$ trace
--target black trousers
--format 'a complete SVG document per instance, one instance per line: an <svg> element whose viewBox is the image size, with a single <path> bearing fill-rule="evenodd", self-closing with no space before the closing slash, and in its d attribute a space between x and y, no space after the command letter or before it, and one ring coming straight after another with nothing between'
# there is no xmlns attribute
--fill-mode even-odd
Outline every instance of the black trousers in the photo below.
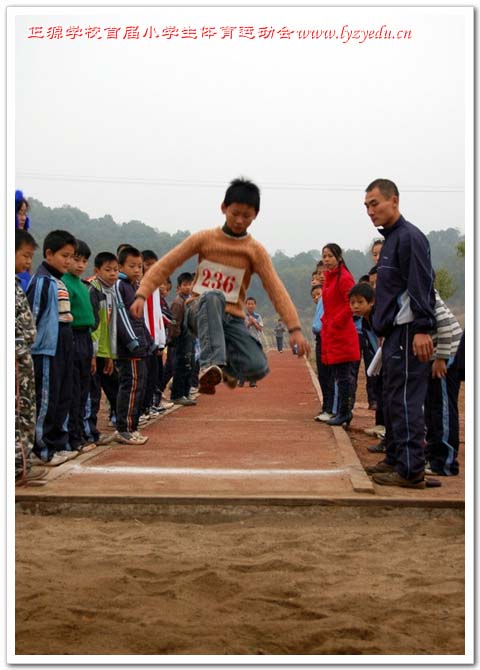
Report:
<svg viewBox="0 0 480 670"><path fill-rule="evenodd" d="M69 411L68 420L69 443L71 449L79 449L83 442L83 426L86 404L90 389L91 369L91 363L93 355L93 346L90 332L88 328L83 329L73 329L74 356L72 374L72 399Z"/></svg>
<svg viewBox="0 0 480 670"><path fill-rule="evenodd" d="M430 463L433 470L446 475L457 475L459 471L458 457L459 443L459 430L458 399L460 384L458 369L455 360L452 365L448 367L446 377L440 379L429 376L428 387L425 402L426 448L426 458Z"/></svg>
<svg viewBox="0 0 480 670"><path fill-rule="evenodd" d="M184 396L188 397L190 389L192 385L193 367L194 352L193 350L194 338L188 332L183 332L177 339L175 345L175 357L173 371L173 377L171 389L171 401L175 400Z"/></svg>
<svg viewBox="0 0 480 670"><path fill-rule="evenodd" d="M100 438L100 433L97 428L97 424L98 412L100 407L102 390L103 390L111 406L112 413L116 415L116 409L118 390L118 375L115 369L111 375L104 374L105 364L106 358L96 357L96 363L97 367L95 375L90 377L90 390L86 400L83 429L85 437L89 439L96 440Z"/></svg>
<svg viewBox="0 0 480 670"><path fill-rule="evenodd" d="M57 346L55 356L39 355L33 355L35 379L36 408L37 414L35 436L34 453L45 461L50 460L56 452L65 450L68 446L67 418L72 398L73 339L71 325L60 323L59 328Z"/></svg>
<svg viewBox="0 0 480 670"><path fill-rule="evenodd" d="M401 476L407 479L414 479L424 472L425 462L424 440L425 432L424 404L427 390L430 367L428 363L422 363L413 354L413 335L410 325L395 326L395 328L385 339L382 347L383 405L386 433L385 443L387 463L392 464Z"/></svg>

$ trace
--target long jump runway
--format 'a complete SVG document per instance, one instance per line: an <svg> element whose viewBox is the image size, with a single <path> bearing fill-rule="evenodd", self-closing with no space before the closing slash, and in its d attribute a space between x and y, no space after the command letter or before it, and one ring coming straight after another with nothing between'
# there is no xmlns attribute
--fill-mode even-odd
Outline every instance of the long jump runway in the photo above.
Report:
<svg viewBox="0 0 480 670"><path fill-rule="evenodd" d="M416 492L390 489L388 498L376 490L359 462L348 435L342 428L333 428L313 420L321 407L311 370L305 361L287 352L269 352L270 374L254 388L245 387L231 390L220 384L214 396L197 396L198 406L176 408L141 429L150 439L144 446L113 445L98 448L59 467L51 468L48 485L44 487L23 487L15 489L18 508L38 510L82 504L133 504L149 507L169 503L304 505L321 504L354 505L395 503L424 504L428 498L425 491Z"/></svg>

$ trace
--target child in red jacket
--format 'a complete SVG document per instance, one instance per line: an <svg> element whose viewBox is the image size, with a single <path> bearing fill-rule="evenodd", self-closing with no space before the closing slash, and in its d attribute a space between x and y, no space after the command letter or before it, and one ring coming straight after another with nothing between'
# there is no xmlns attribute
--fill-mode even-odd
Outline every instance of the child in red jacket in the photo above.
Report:
<svg viewBox="0 0 480 670"><path fill-rule="evenodd" d="M331 366L334 378L338 386L338 409L335 417L325 423L331 425L348 425L352 418L353 399L355 394L355 362L360 361L360 353L358 335L353 320L349 302L349 292L356 282L342 259L342 249L336 243L329 243L322 248L322 258L326 270L322 296L324 308L324 313L322 319L321 342L322 346L322 363Z"/></svg>

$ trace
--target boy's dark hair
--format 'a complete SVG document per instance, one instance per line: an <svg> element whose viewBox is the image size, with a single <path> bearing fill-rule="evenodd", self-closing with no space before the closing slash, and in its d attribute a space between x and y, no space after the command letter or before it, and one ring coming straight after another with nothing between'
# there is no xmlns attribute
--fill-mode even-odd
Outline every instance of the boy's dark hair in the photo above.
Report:
<svg viewBox="0 0 480 670"><path fill-rule="evenodd" d="M153 260L157 261L158 260L158 256L154 251L150 250L145 250L141 252L141 253L143 261Z"/></svg>
<svg viewBox="0 0 480 670"><path fill-rule="evenodd" d="M379 178L370 183L365 190L365 192L369 192L376 188L378 188L383 196L390 199L393 195L399 197L399 193L398 189L396 185L393 181L386 179Z"/></svg>
<svg viewBox="0 0 480 670"><path fill-rule="evenodd" d="M77 242L75 237L67 231L59 230L54 230L47 234L44 240L43 247L43 256L46 257L46 251L49 250L55 253L68 245L72 245L76 251Z"/></svg>
<svg viewBox="0 0 480 670"><path fill-rule="evenodd" d="M76 249L75 255L79 257L86 258L87 260L89 259L91 255L91 251L89 247L85 242L81 240L77 240Z"/></svg>
<svg viewBox="0 0 480 670"><path fill-rule="evenodd" d="M368 283L369 281L369 276L368 274L364 274L359 278L358 283Z"/></svg>
<svg viewBox="0 0 480 670"><path fill-rule="evenodd" d="M374 303L375 293L373 289L369 284L365 283L358 283L354 286L353 286L349 293L349 298L356 296L364 297L368 303Z"/></svg>
<svg viewBox="0 0 480 670"><path fill-rule="evenodd" d="M120 251L125 248L133 246L129 243L122 243L118 245L116 252L117 258L118 258Z"/></svg>
<svg viewBox="0 0 480 670"><path fill-rule="evenodd" d="M248 302L250 300L254 302L256 305L256 299L252 296L250 296L246 298L246 302Z"/></svg>
<svg viewBox="0 0 480 670"><path fill-rule="evenodd" d="M35 249L38 248L38 245L33 237L29 232L24 229L15 229L15 251L17 251L23 246L27 246L31 247Z"/></svg>
<svg viewBox="0 0 480 670"><path fill-rule="evenodd" d="M368 276L374 275L378 273L377 267L376 265L372 267L368 273Z"/></svg>
<svg viewBox="0 0 480 670"><path fill-rule="evenodd" d="M232 181L226 191L223 203L226 207L234 203L236 203L248 205L254 208L258 215L260 208L260 191L257 185L250 181L243 178L239 178Z"/></svg>
<svg viewBox="0 0 480 670"><path fill-rule="evenodd" d="M323 290L322 286L320 284L316 284L311 287L311 294L313 294L313 291L317 289L319 289Z"/></svg>
<svg viewBox="0 0 480 670"><path fill-rule="evenodd" d="M99 269L105 264L109 262L117 262L117 258L115 254L108 252L101 252L96 255L94 261L94 267Z"/></svg>
<svg viewBox="0 0 480 670"><path fill-rule="evenodd" d="M128 257L131 256L137 258L141 258L141 254L138 249L130 245L121 245L121 249L118 255L118 261L119 265L124 265Z"/></svg>
<svg viewBox="0 0 480 670"><path fill-rule="evenodd" d="M195 276L191 273L187 272L184 272L177 276L177 287L178 287L184 282L192 282L194 277Z"/></svg>
<svg viewBox="0 0 480 670"><path fill-rule="evenodd" d="M372 251L375 246L382 245L382 247L384 243L384 239L383 239L378 238L374 240L371 246L371 249Z"/></svg>
<svg viewBox="0 0 480 670"><path fill-rule="evenodd" d="M313 271L311 276L313 277L314 276L318 274L317 269L314 271Z"/></svg>

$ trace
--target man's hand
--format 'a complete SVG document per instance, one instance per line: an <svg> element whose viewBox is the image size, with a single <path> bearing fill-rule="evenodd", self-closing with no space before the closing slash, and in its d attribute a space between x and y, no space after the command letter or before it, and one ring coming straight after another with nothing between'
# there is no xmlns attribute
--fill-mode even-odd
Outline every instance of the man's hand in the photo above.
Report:
<svg viewBox="0 0 480 670"><path fill-rule="evenodd" d="M447 369L446 360L438 358L434 360L432 367L432 378L441 378L445 377L447 373Z"/></svg>
<svg viewBox="0 0 480 670"><path fill-rule="evenodd" d="M413 339L413 354L417 357L420 362L428 362L431 357L433 353L433 344L432 339L430 335L426 334L417 333Z"/></svg>
<svg viewBox="0 0 480 670"><path fill-rule="evenodd" d="M295 344L298 348L298 356L302 356L310 353L310 346L300 330L297 330L290 334L289 342L292 349Z"/></svg>
<svg viewBox="0 0 480 670"><path fill-rule="evenodd" d="M133 302L130 307L130 311L133 317L140 318L143 316L144 306L145 300L142 298L136 298Z"/></svg>

